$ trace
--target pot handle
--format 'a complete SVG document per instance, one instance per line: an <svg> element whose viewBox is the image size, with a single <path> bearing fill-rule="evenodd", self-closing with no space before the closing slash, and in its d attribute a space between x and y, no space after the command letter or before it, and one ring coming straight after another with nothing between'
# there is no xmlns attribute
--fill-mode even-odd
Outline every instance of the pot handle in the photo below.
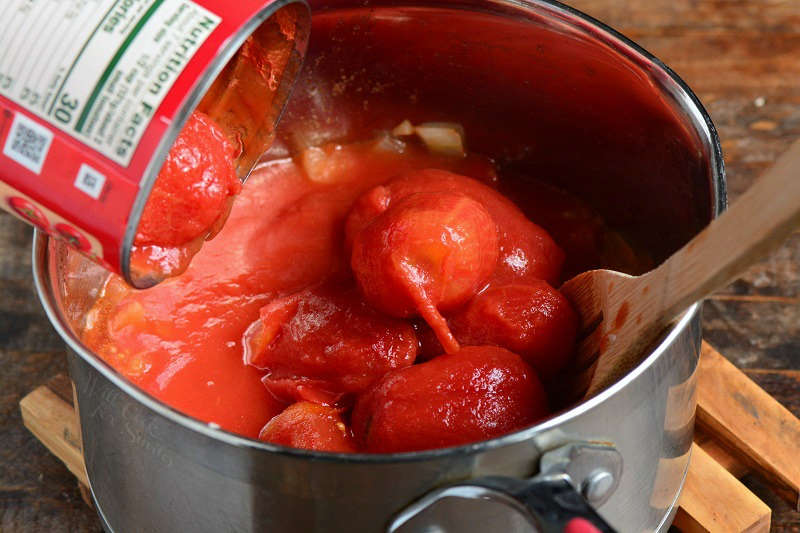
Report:
<svg viewBox="0 0 800 533"><path fill-rule="evenodd" d="M433 532L440 533L461 533L468 531L504 530L509 531L532 531L544 533L611 533L615 531L594 509L592 505L600 505L606 501L617 487L622 469L621 455L612 446L583 443L573 443L545 453L540 461L540 473L528 480L508 477L484 477L434 490L399 513L388 527L387 533Z"/></svg>

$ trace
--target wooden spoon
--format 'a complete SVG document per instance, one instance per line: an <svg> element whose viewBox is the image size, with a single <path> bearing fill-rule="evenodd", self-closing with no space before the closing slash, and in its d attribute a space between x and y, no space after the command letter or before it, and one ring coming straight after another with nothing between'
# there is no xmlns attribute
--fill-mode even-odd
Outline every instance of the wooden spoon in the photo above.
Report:
<svg viewBox="0 0 800 533"><path fill-rule="evenodd" d="M635 277L609 270L595 270L582 273L566 282L560 289L575 305L581 320L581 332L576 359L577 368L583 369L569 387L573 398L588 398L612 384L638 364L656 338L673 319L692 304L725 285L744 269L754 263L785 240L800 223L800 141L798 141L728 210L712 222L700 233L655 269L643 275Z"/></svg>

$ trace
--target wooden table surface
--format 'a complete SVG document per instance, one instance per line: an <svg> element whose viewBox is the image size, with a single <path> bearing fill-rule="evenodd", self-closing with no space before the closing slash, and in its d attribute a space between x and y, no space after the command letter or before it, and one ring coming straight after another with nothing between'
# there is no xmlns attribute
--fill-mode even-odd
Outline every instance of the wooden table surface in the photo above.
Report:
<svg viewBox="0 0 800 533"><path fill-rule="evenodd" d="M630 36L673 68L699 94L720 132L727 169L730 200L735 200L793 139L800 138L800 0L573 0L571 4ZM62 343L48 323L32 289L30 258L31 228L0 211L0 449L0 531L74 532L101 531L95 515L83 502L73 477L22 425L17 403L24 394L66 368ZM704 337L799 417L800 413L800 231L778 251L711 298L704 307ZM800 517L756 479L748 477L745 483L773 508L774 531L800 531Z"/></svg>

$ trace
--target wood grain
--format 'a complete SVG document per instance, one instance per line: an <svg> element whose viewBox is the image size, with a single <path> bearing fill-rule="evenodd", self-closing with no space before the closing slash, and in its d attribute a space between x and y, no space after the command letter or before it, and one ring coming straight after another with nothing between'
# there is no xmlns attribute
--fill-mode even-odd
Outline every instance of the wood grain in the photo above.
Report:
<svg viewBox="0 0 800 533"><path fill-rule="evenodd" d="M102 531L95 513L84 501L76 477L23 425L19 403L22 397L57 373L66 373L66 363L63 350L45 352L10 350L0 348L0 449L0 530L4 533L26 532L93 533ZM40 327L48 326L42 315Z"/></svg>
<svg viewBox="0 0 800 533"><path fill-rule="evenodd" d="M698 444L694 444L692 448L691 464L680 501L680 507L673 524L684 533L707 532L769 532L771 509L753 494L737 479L720 465Z"/></svg>
<svg viewBox="0 0 800 533"><path fill-rule="evenodd" d="M48 386L44 385L39 387L22 399L20 403L23 422L28 429L57 457L65 464L82 485L88 486L88 480L83 459L80 434L80 427L72 403L67 401Z"/></svg>
<svg viewBox="0 0 800 533"><path fill-rule="evenodd" d="M696 426L695 431L694 442L701 446L712 459L738 479L743 478L749 471L747 465L737 455L737 451L728 448L720 442L708 431Z"/></svg>
<svg viewBox="0 0 800 533"><path fill-rule="evenodd" d="M706 302L703 309L704 321L704 337L723 354L739 367L747 370L758 369L773 371L778 370L800 370L800 305L787 304L778 302L754 302L712 299ZM800 387L794 386L794 395L800 395ZM787 389L786 396L791 400L791 391ZM786 381L783 385L790 387L792 382Z"/></svg>
<svg viewBox="0 0 800 533"><path fill-rule="evenodd" d="M708 344L704 342L699 368L697 389L698 393L697 422L729 449L736 450L738 459L743 459L749 468L757 470L796 510L800 511L800 462L797 457L800 452L800 421L741 372Z"/></svg>

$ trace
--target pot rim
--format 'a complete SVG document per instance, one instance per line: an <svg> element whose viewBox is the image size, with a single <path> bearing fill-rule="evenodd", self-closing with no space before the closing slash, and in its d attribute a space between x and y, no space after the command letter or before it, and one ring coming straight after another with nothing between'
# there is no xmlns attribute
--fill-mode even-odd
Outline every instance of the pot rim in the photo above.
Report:
<svg viewBox="0 0 800 533"><path fill-rule="evenodd" d="M255 449L295 458L356 464L388 464L423 461L477 454L530 440L538 434L557 427L598 407L633 382L660 358L662 354L699 314L700 304L696 302L680 317L664 338L643 361L617 382L590 399L530 427L491 439L470 444L438 449L387 454L341 453L313 451L286 447L238 435L180 412L145 392L120 374L86 347L73 332L56 305L47 260L50 237L37 229L34 234L32 256L34 281L36 290L48 319L69 348L125 393L154 412L187 429L232 446ZM601 22L573 8L552 0L492 0L491 3L513 8L533 9L563 18L630 59L645 63L646 69L666 76L665 81L672 86L672 95L679 104L682 110L692 117L704 144L708 144L711 175L712 217L718 216L726 207L725 174L719 137L708 113L699 100L684 81L660 60L628 38Z"/></svg>

